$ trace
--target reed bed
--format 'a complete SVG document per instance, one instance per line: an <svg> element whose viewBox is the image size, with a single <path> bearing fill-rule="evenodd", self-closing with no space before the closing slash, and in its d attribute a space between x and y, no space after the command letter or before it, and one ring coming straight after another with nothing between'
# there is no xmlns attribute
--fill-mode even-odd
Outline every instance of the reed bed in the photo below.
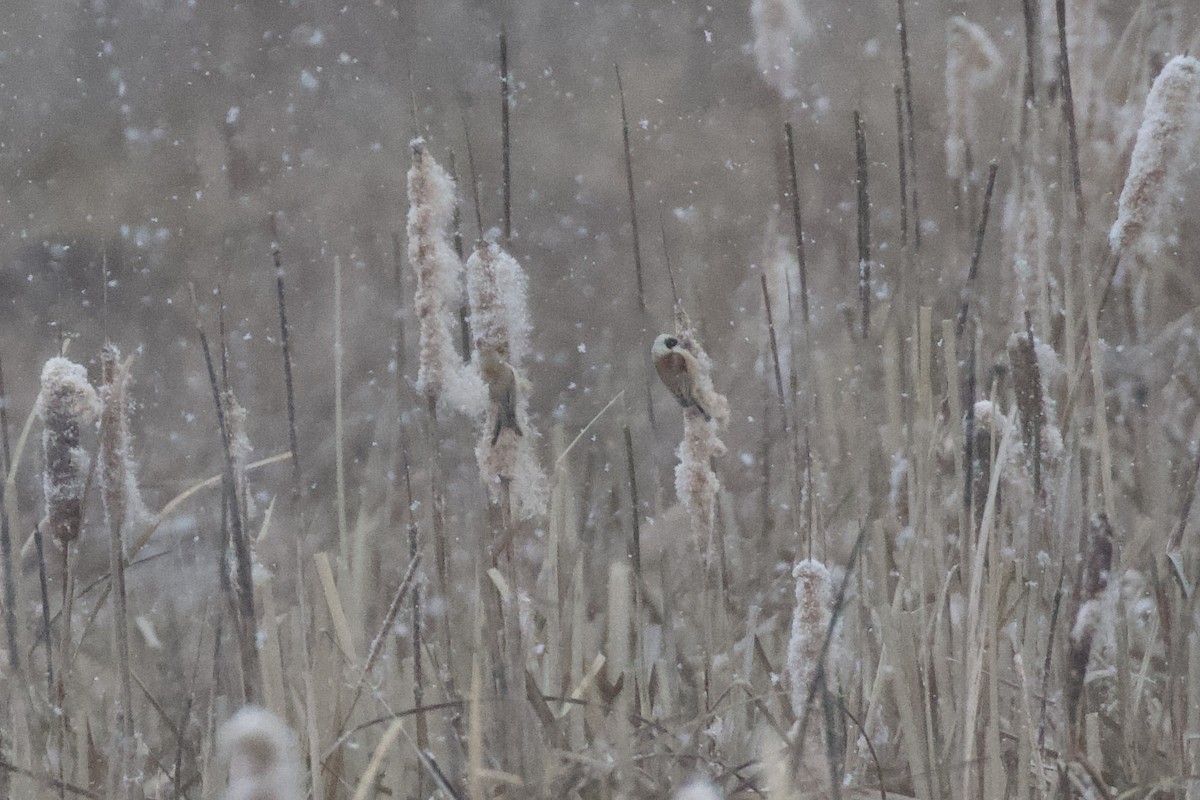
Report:
<svg viewBox="0 0 1200 800"><path fill-rule="evenodd" d="M709 9L672 32L639 30L672 11L664 2L635 25L593 9L561 30L529 0L505 18L450 25L428 9L347 9L341 20L278 9L286 45L263 39L262 81L279 80L280 62L336 39L346 58L299 73L301 94L265 92L188 137L192 204L178 227L133 232L78 265L72 247L45 246L60 290L15 283L13 319L0 322L4 643L0 672L0 797L227 800L603 798L1200 798L1200 550L1193 504L1200 477L1200 243L1186 221L1200 194L1193 154L1200 134L1199 22L1182 3L1151 0L1121 10L1090 0L879 4L868 21L843 19L841 4L772 0ZM692 404L683 408L656 376L649 346L667 332L690 357ZM123 154L101 177L122 204L149 186L125 187L159 141L129 122ZM427 41L461 42L478 61L470 91L440 92ZM69 199L29 164L42 193L16 197L70 217L104 198L81 174ZM661 50L672 70L694 58L713 78L659 83L645 64ZM376 115L383 140L340 149L356 110ZM394 76L395 20L406 38L416 75ZM186 252L180 276L163 268L165 254ZM272 135L290 136L286 158L269 154ZM301 135L295 119L338 120ZM0 227L28 222L0 208ZM108 243L110 218L89 221Z"/></svg>

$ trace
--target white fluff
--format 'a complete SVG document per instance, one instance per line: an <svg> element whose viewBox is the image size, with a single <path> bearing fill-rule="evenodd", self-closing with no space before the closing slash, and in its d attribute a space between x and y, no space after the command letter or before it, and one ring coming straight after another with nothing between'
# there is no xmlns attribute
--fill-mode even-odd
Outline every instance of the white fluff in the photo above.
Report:
<svg viewBox="0 0 1200 800"><path fill-rule="evenodd" d="M1138 131L1127 177L1119 200L1117 218L1109 233L1110 246L1115 251L1132 250L1145 255L1152 254L1159 246L1163 207L1179 189L1178 175L1182 172L1182 159L1190 153L1200 133L1200 61L1191 56L1177 56L1168 63L1155 80L1145 103L1143 121Z"/></svg>
<svg viewBox="0 0 1200 800"><path fill-rule="evenodd" d="M229 782L223 800L300 800L302 796L300 785L300 763L294 734L282 719L267 709L246 705L223 725L218 734L218 745L222 762L229 765Z"/></svg>

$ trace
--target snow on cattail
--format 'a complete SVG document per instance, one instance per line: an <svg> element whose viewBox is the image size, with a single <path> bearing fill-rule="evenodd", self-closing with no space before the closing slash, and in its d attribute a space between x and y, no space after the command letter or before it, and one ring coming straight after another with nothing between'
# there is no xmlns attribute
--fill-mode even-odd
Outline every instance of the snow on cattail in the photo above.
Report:
<svg viewBox="0 0 1200 800"><path fill-rule="evenodd" d="M529 421L528 402L530 387L520 370L530 350L529 338L532 327L527 305L528 281L519 263L493 241L479 241L467 262L467 288L471 309L470 324L477 341L472 364L487 388L487 411L476 453L482 476L494 499L500 498L507 487L518 518L528 518L545 513L549 496L548 481L537 457L535 444L538 434Z"/></svg>
<svg viewBox="0 0 1200 800"><path fill-rule="evenodd" d="M1002 61L999 51L983 28L956 15L947 23L947 52L945 85L948 119L945 145L948 177L959 180L967 178L967 166L966 151L968 145L978 140L978 94L995 82L1001 73Z"/></svg>
<svg viewBox="0 0 1200 800"><path fill-rule="evenodd" d="M99 474L102 499L109 524L126 531L130 525L145 525L151 516L144 503L138 486L136 464L133 458L129 421L130 401L128 394L130 379L130 361L121 362L119 349L109 343L102 351L103 381L99 394L102 405L102 433L99 450Z"/></svg>
<svg viewBox="0 0 1200 800"><path fill-rule="evenodd" d="M223 800L299 800L303 796L300 787L300 766L294 734L282 719L273 713L262 708L247 706L240 710L221 727L218 738L222 760L229 767L229 782Z"/></svg>
<svg viewBox="0 0 1200 800"><path fill-rule="evenodd" d="M95 421L99 407L98 395L88 381L85 367L62 357L53 357L45 363L41 377L41 388L37 403L37 413L44 423L43 446L45 465L43 488L51 534L63 545L79 537L82 518L82 502L90 460L87 453L80 445L81 429Z"/></svg>
<svg viewBox="0 0 1200 800"><path fill-rule="evenodd" d="M412 164L406 178L410 208L407 220L408 259L418 275L415 302L420 329L419 364L417 387L431 402L442 401L471 416L483 413L484 389L475 372L464 367L451 332L455 307L461 296L462 265L454 249L449 231L453 221L456 189L454 181L429 153L424 139L418 138L411 142Z"/></svg>
<svg viewBox="0 0 1200 800"><path fill-rule="evenodd" d="M832 594L830 573L822 563L814 559L807 559L795 564L792 574L796 582L795 594L796 599L787 654L787 664L791 685L791 697L794 714L800 718L803 714L811 683L816 674L825 638L832 616Z"/></svg>
<svg viewBox="0 0 1200 800"><path fill-rule="evenodd" d="M797 719L803 719L811 686L818 673L825 639L832 620L832 583L829 571L821 562L814 559L807 559L795 564L792 574L796 582L796 603L793 614L791 635L787 651L787 666L790 682L792 708ZM830 774L825 756L823 719L820 709L821 698L819 692L814 698L814 708L810 710L804 761L806 778L820 785L828 785ZM830 681L831 672L826 670L826 680Z"/></svg>
<svg viewBox="0 0 1200 800"><path fill-rule="evenodd" d="M711 465L712 459L724 453L726 448L718 435L719 426L729 418L728 400L714 389L712 378L712 361L700 344L686 314L680 308L677 312L676 335L680 347L693 354L697 365L694 392L711 419L707 419L695 407L684 409L684 436L677 450L678 462L675 471L675 485L677 496L687 512L698 546L707 547L715 523L716 499L720 489L720 482Z"/></svg>
<svg viewBox="0 0 1200 800"><path fill-rule="evenodd" d="M1126 180L1119 199L1117 217L1109 233L1109 244L1115 252L1133 251L1144 255L1152 253L1158 246L1163 207L1180 189L1181 158L1188 154L1200 135L1200 60L1189 56L1178 56L1169 61L1155 80L1145 103L1142 123L1138 131Z"/></svg>
<svg viewBox="0 0 1200 800"><path fill-rule="evenodd" d="M754 52L758 68L765 81L779 92L785 100L793 100L799 96L798 81L800 72L797 47L813 35L813 25L799 0L752 0L750 8Z"/></svg>

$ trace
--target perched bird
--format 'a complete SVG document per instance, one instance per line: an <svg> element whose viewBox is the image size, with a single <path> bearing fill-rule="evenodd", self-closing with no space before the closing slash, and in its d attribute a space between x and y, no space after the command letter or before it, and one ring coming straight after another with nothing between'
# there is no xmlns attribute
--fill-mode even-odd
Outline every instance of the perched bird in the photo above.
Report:
<svg viewBox="0 0 1200 800"><path fill-rule="evenodd" d="M696 385L699 368L695 356L682 345L677 337L667 334L661 334L654 342L651 352L656 370L661 380L672 393L683 408L696 408L706 421L711 421L711 417L700 402Z"/></svg>
<svg viewBox="0 0 1200 800"><path fill-rule="evenodd" d="M478 348L481 374L488 388L489 399L496 409L496 418L490 445L495 445L502 430L510 428L518 437L523 435L517 417L517 406L519 378L515 370L506 359L507 353L492 345L480 344Z"/></svg>

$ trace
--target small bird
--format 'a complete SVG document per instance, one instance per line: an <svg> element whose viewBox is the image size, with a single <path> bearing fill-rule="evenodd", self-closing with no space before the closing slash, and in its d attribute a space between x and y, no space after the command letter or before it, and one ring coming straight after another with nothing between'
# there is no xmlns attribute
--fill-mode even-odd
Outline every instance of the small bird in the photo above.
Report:
<svg viewBox="0 0 1200 800"><path fill-rule="evenodd" d="M490 402L496 406L496 418L490 445L495 445L502 430L510 428L518 437L523 435L517 418L518 376L514 368L507 362L505 349L491 345L479 343L478 348L481 374L488 388Z"/></svg>
<svg viewBox="0 0 1200 800"><path fill-rule="evenodd" d="M711 421L711 417L701 404L697 396L696 380L699 370L699 366L694 355L682 345L678 338L668 334L662 334L655 339L651 352L656 370L660 378L683 408L696 408L706 421Z"/></svg>

